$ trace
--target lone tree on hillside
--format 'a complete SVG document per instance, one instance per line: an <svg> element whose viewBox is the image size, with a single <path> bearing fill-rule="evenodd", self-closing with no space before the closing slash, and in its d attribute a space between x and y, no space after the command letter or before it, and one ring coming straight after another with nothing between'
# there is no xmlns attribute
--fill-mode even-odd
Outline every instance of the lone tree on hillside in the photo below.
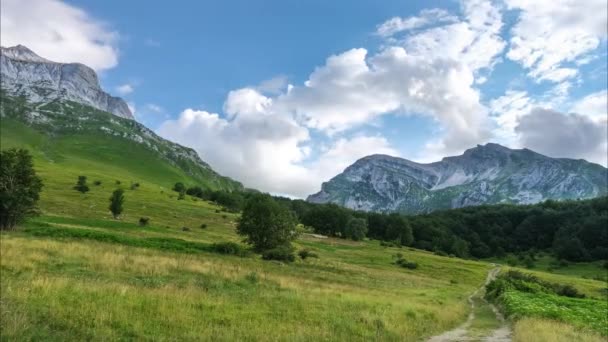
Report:
<svg viewBox="0 0 608 342"><path fill-rule="evenodd" d="M87 179L87 177L85 176L78 176L78 180L76 186L75 184L74 189L84 194L85 193L89 191L89 188L87 184L86 185Z"/></svg>
<svg viewBox="0 0 608 342"><path fill-rule="evenodd" d="M124 190L122 189L115 189L110 199L110 204L109 208L112 213L114 218L117 219L119 216L123 211L124 194Z"/></svg>
<svg viewBox="0 0 608 342"><path fill-rule="evenodd" d="M12 229L19 223L29 216L35 215L37 211L36 203L39 198L39 194L43 185L41 180L36 174L33 165L31 156L27 150L14 148L7 150L1 151L0 156L0 230Z"/></svg>
<svg viewBox="0 0 608 342"><path fill-rule="evenodd" d="M282 206L268 195L261 194L257 194L250 197L246 202L240 219L237 228L237 232L241 235L246 236L245 241L253 246L256 251L263 251L273 249L280 246L290 246L290 243L297 237L296 226L296 220L293 214L287 209Z"/></svg>
<svg viewBox="0 0 608 342"><path fill-rule="evenodd" d="M179 193L187 191L186 190L186 188L184 184L180 182L178 182L174 184L173 191L175 191Z"/></svg>

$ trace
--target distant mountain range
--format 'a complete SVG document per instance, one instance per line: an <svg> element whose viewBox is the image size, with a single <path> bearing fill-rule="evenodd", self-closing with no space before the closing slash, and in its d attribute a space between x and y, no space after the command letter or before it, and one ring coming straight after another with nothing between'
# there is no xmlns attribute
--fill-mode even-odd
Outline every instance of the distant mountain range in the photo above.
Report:
<svg viewBox="0 0 608 342"><path fill-rule="evenodd" d="M438 162L427 164L416 163L405 159L382 155L372 155L358 160L343 172L322 185L321 191L308 197L308 201L316 203L334 203L357 210L386 212L419 213L442 209L455 208L476 205L501 203L530 204L549 199L557 200L591 198L608 194L608 170L602 166L582 160L551 158L527 149L514 150L497 144L489 143L467 150L461 156L447 157Z"/></svg>
<svg viewBox="0 0 608 342"><path fill-rule="evenodd" d="M110 149L103 144L121 147L115 153L128 150L133 144L143 147L153 155L153 163L145 166L151 169L173 170L188 177L192 185L197 184L215 189L232 190L244 189L242 184L227 177L223 177L216 172L193 150L162 138L143 125L137 122L123 99L109 95L101 89L96 73L90 68L82 64L74 63L66 64L53 62L39 56L26 47L18 44L18 46L0 49L0 114L4 126L10 127L13 122L19 122L15 129L21 129L21 125L47 135L51 141L57 142L71 139L73 143L87 147L91 158L99 158L100 152ZM176 179L166 179L169 184ZM130 168L126 165L116 165L119 167Z"/></svg>

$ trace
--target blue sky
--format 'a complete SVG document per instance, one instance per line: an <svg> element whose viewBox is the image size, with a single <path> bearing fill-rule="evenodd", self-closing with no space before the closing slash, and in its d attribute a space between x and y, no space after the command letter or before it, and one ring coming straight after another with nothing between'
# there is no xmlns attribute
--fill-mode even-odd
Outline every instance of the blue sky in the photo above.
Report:
<svg viewBox="0 0 608 342"><path fill-rule="evenodd" d="M606 78L606 0L593 0L585 2L536 0L390 1L187 1L171 3L146 1L7 0L2 2L2 46L24 44L44 57L61 62L80 62L97 69L103 87L109 92L122 97L134 108L137 119L167 138L193 148L218 171L261 190L300 197L318 190L320 185L360 157L374 153L391 154L426 163L492 141L514 148L526 147L554 157L583 158L606 166Z"/></svg>

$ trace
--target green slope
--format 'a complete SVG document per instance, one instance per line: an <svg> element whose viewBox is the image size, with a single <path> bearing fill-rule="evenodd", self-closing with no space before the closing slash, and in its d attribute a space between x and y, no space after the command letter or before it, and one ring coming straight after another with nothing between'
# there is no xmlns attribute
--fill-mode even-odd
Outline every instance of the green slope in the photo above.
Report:
<svg viewBox="0 0 608 342"><path fill-rule="evenodd" d="M22 98L17 98L0 95L2 122L1 129L3 149L10 147L26 147L32 151L39 165L51 164L60 166L62 170L71 171L89 170L95 173L137 178L164 186L168 186L178 181L190 184L196 184L212 189L234 190L243 188L241 184L229 178L220 176L208 165L199 159L194 151L160 138L144 126L134 121L123 119L95 109L72 102L62 102L47 104L29 104Z"/></svg>

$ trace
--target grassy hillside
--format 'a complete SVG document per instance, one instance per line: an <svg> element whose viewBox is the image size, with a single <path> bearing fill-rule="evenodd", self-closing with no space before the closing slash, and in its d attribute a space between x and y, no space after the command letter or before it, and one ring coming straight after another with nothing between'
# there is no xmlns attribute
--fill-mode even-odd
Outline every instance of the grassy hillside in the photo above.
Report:
<svg viewBox="0 0 608 342"><path fill-rule="evenodd" d="M212 244L229 241L241 242L235 231L236 214L224 212L215 204L190 197L180 201L170 188L177 181L192 182L193 178L182 169L169 163L160 162L157 155L130 140L93 133L61 135L42 134L15 120L2 118L1 148L26 147L34 154L34 164L45 185L40 200L42 215L26 223L18 231L0 234L0 336L2 341L19 340L65 341L70 340L127 340L300 341L337 340L360 341L416 341L452 329L466 320L470 310L467 298L484 283L488 271L494 268L490 263L443 257L415 249L384 247L377 241L357 242L305 235L295 242L296 249L309 248L320 256L287 264L262 260L256 253L242 257L215 252ZM113 220L108 210L110 193L117 187L125 188L125 211L120 220ZM604 282L559 275L598 297L606 286ZM486 309L472 325L475 336L483 336L496 327ZM79 175L87 175L91 191L83 195L72 189ZM420 266L412 271L393 264L396 252ZM563 328L592 341L598 336L563 323ZM140 227L136 222L143 216L150 218L150 226ZM516 326L522 334L529 333L528 325ZM141 185L133 190L130 185L136 182ZM544 319L539 324L552 324Z"/></svg>

